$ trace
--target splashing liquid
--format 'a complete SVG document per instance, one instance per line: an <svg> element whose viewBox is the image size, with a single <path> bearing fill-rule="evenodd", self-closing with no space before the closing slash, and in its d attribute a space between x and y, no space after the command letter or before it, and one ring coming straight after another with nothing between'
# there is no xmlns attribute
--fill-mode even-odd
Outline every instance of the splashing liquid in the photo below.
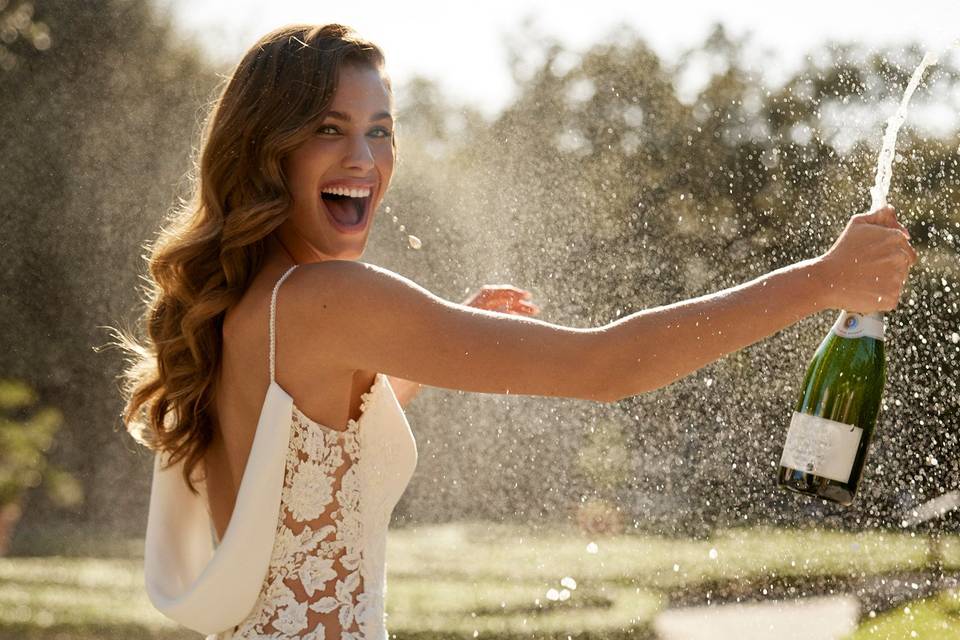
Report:
<svg viewBox="0 0 960 640"><path fill-rule="evenodd" d="M405 233L406 229L405 225L401 224L397 215L391 215L391 207L387 206L384 209L384 213L391 216L392 221L401 233ZM417 250L422 248L422 240L416 236L411 234L407 234L407 240L408 244L412 249Z"/></svg>
<svg viewBox="0 0 960 640"><path fill-rule="evenodd" d="M885 382L884 321L881 313L861 314L844 311L819 347L808 367L783 448L777 479L779 485L790 490L826 499L846 506L852 503L864 471L869 445L874 432ZM879 157L875 183L871 189L872 211L885 206L890 183L897 134L906 117L907 107L927 67L937 62L938 56L928 52L913 73L896 113L888 120Z"/></svg>
<svg viewBox="0 0 960 640"><path fill-rule="evenodd" d="M928 67L937 63L939 58L937 54L928 51L914 72L907 86L898 108L894 115L888 120L878 161L875 183L871 190L871 211L887 205L886 200L892 176L892 166L897 136L900 128L905 121L908 105L921 80L924 72Z"/></svg>

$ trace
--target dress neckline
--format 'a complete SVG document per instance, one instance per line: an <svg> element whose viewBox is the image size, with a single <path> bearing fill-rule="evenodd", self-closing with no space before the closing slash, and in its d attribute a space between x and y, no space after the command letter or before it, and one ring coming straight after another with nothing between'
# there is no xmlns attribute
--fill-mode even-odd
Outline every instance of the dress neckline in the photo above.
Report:
<svg viewBox="0 0 960 640"><path fill-rule="evenodd" d="M389 387L389 382L385 375L378 372L375 377L368 390L361 395L360 415L357 419L349 418L345 427L341 429L331 427L314 420L305 414L296 404L292 397L278 382L274 381L271 385L275 386L290 399L293 411L306 422L323 430L340 434L356 432L364 418L371 403L376 394L377 390L380 386L385 386Z"/></svg>
<svg viewBox="0 0 960 640"><path fill-rule="evenodd" d="M337 434L357 434L360 424L364 419L377 393L377 389L383 386L391 389L388 378L378 371L369 389L361 395L361 413L358 419L350 418L345 429L337 429L318 422L305 415L296 405L291 395L276 381L271 382L264 399L258 419L258 426L260 425L269 403L272 389L276 388L289 402L293 412L297 413L304 421L325 431ZM206 484L202 482L203 500L209 520L211 535L215 548L219 546L221 538L217 533L206 489ZM224 534L224 537L229 529L233 519L232 513ZM241 479L241 485L247 473L246 466ZM236 503L233 509L236 510Z"/></svg>

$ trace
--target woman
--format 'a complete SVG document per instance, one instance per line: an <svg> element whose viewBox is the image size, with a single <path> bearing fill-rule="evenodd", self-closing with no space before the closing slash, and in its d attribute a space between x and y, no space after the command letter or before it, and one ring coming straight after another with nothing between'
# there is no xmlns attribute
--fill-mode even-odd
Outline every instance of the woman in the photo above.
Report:
<svg viewBox="0 0 960 640"><path fill-rule="evenodd" d="M567 328L524 317L537 313L525 292L509 287L487 289L467 304L449 303L405 278L359 260L394 168L393 99L380 50L340 25L287 27L266 35L242 59L216 103L205 134L194 202L176 216L153 248L147 346L125 339L136 355L127 374L126 424L137 439L156 451L145 564L148 591L157 608L188 627L224 638L384 638L384 543L389 517L416 466L416 447L401 407L421 384L475 392L565 397L610 402L662 387L733 351L754 343L811 314L834 307L869 312L894 309L915 254L891 207L854 216L828 252L716 294L633 314L596 329Z"/></svg>

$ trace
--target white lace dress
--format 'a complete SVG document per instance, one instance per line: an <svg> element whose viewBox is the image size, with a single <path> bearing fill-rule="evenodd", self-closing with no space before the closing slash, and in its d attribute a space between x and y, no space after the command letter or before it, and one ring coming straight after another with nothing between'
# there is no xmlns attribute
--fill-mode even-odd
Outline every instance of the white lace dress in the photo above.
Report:
<svg viewBox="0 0 960 640"><path fill-rule="evenodd" d="M305 416L275 380L275 322L277 290L292 269L275 284L271 305L271 379L231 520L221 542L214 537L203 483L199 497L191 495L180 478L180 464L162 470L160 455L155 463L146 545L145 568L148 594L156 607L171 618L216 640L308 638L318 640L385 640L385 540L391 514L414 472L417 460L416 442L386 376L378 373L369 391L362 396L361 416L341 431L319 424Z"/></svg>

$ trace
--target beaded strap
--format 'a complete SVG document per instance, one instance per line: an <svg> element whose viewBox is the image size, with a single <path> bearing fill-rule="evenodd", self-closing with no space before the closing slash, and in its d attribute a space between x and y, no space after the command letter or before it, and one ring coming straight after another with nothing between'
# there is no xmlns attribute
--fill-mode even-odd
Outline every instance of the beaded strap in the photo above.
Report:
<svg viewBox="0 0 960 640"><path fill-rule="evenodd" d="M295 264L287 270L274 286L271 299L270 318L270 351L269 360L271 385L275 380L275 361L276 345L275 336L276 330L275 326L276 322L276 303L279 287L298 265Z"/></svg>

